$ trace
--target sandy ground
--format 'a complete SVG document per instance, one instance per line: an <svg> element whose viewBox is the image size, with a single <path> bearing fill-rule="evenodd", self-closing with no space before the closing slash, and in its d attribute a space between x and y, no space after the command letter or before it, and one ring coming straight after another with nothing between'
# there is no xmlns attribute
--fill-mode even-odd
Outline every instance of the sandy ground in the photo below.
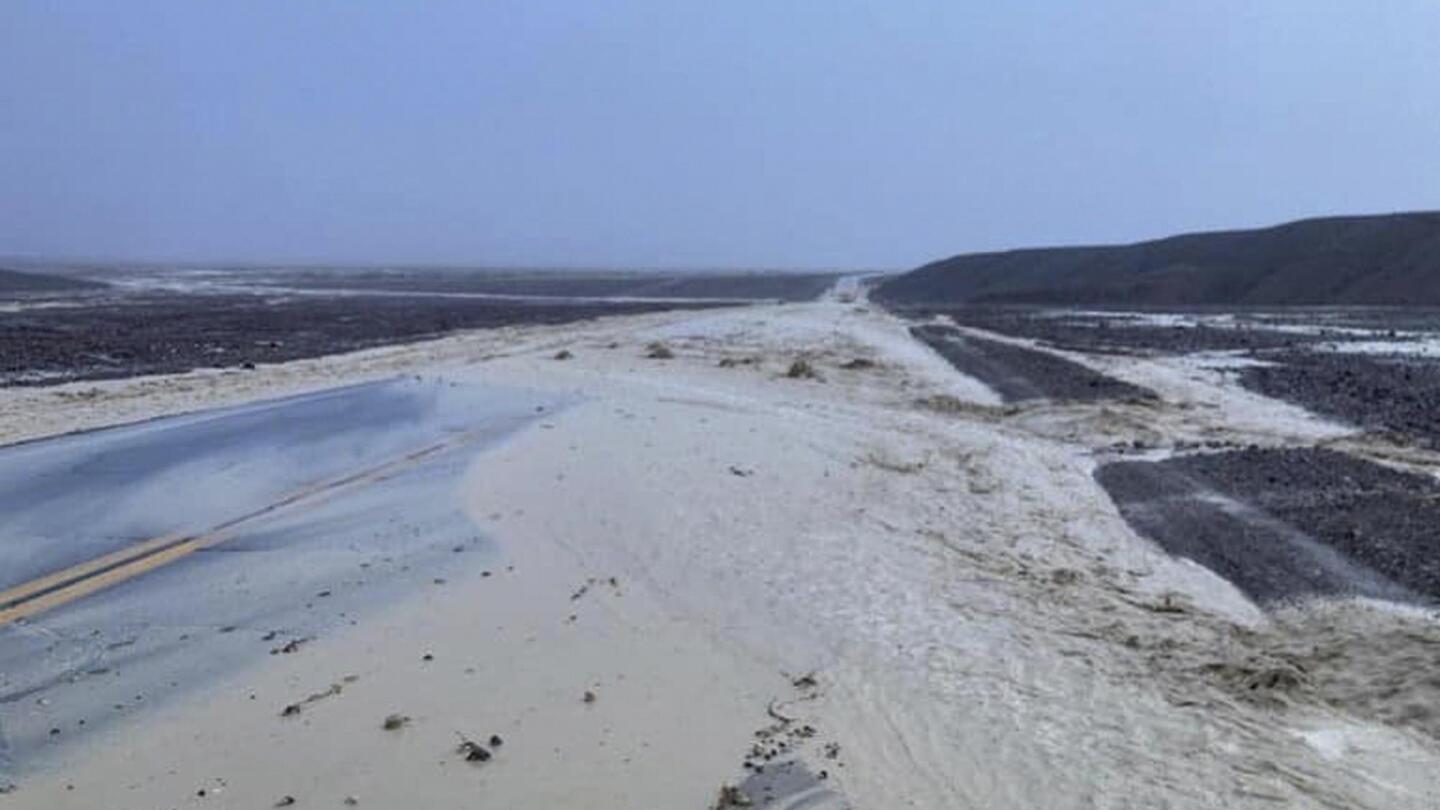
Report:
<svg viewBox="0 0 1440 810"><path fill-rule="evenodd" d="M828 778L812 806L963 808L1028 807L1434 807L1440 800L1440 743L1403 722L1402 702L1427 702L1434 692L1385 689L1388 675L1436 665L1434 617L1365 603L1312 606L1266 615L1210 572L1164 555L1130 531L1091 476L1102 448L1134 440L1159 449L1178 440L1361 441L1342 428L1233 387L1225 371L1195 360L1106 359L1103 371L1158 391L1159 402L1006 406L907 336L904 323L865 307L829 302L618 318L561 327L521 327L243 372L216 373L0 392L0 424L8 441L403 373L438 374L578 396L579 403L475 458L456 496L503 552L503 565L435 587L291 655L266 657L191 698L68 746L0 802L9 807L267 807L292 796L296 806L449 807L712 807L721 786L744 781L743 759L778 714L815 733L786 736L796 757ZM488 763L466 762L455 750L462 737L486 742L501 736ZM790 379L784 372L799 357L810 361L819 379ZM645 357L653 340L672 348L672 360ZM281 707L314 697L297 717L279 717ZM390 713L410 718L398 730L380 727ZM1323 647L1368 653L1319 657Z"/></svg>

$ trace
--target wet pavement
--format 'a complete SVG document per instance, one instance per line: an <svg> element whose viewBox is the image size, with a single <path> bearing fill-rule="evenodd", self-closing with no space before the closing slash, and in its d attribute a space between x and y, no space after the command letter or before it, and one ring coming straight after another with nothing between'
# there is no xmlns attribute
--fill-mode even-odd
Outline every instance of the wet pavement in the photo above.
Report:
<svg viewBox="0 0 1440 810"><path fill-rule="evenodd" d="M233 668L314 637L383 602L463 568L484 568L494 551L462 511L455 490L471 458L484 447L564 405L545 396L436 379L406 378L0 448L0 615L12 617L0 626L0 776L20 768L50 746L152 706ZM122 558L154 538L189 544L158 565L148 550L134 556L135 571L92 593L84 589L93 576L114 570L84 566L103 554ZM67 568L78 573L46 591L21 586ZM23 615L38 598L68 597L46 611Z"/></svg>

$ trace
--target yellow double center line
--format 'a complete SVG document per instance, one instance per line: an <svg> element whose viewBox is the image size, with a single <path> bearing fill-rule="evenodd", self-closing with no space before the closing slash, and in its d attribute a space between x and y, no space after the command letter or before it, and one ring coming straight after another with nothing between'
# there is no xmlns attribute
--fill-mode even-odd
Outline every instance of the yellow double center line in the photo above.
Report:
<svg viewBox="0 0 1440 810"><path fill-rule="evenodd" d="M310 505L345 490L357 488L381 480L442 452L478 440L483 434L479 430L466 432L358 471L309 485L287 494L265 506L195 533L174 533L148 539L12 587L0 593L0 626L49 610L156 569L199 550L213 546L231 538L249 523L288 508Z"/></svg>

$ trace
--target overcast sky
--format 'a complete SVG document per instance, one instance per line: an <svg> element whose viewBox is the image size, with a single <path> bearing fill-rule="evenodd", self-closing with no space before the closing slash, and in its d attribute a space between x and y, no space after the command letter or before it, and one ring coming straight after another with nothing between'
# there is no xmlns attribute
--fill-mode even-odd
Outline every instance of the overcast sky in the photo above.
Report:
<svg viewBox="0 0 1440 810"><path fill-rule="evenodd" d="M1320 0L1009 2L539 1L50 2L5 0L0 5L0 254L158 259L627 266L908 266L955 252L1039 244L1132 240L1192 229L1268 224L1307 215L1440 208L1440 1Z"/></svg>

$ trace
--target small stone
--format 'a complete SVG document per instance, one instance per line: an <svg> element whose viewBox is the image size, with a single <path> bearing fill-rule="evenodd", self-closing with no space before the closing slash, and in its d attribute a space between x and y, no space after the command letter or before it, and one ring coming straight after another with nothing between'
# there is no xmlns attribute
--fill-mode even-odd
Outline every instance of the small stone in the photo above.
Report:
<svg viewBox="0 0 1440 810"><path fill-rule="evenodd" d="M583 703L590 704L595 702L597 698L594 692L587 689L583 694Z"/></svg>
<svg viewBox="0 0 1440 810"><path fill-rule="evenodd" d="M492 758L491 752L480 745L470 740L463 740L456 750L469 762L486 762Z"/></svg>

